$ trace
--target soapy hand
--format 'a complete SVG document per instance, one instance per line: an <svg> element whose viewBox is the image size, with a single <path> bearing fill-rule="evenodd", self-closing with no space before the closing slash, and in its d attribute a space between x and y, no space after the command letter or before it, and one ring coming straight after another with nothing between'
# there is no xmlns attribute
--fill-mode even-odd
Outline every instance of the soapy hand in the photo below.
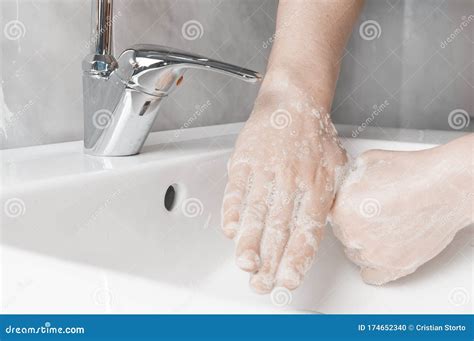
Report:
<svg viewBox="0 0 474 341"><path fill-rule="evenodd" d="M335 234L344 245L347 257L360 266L362 279L369 284L380 285L414 272L418 267L437 255L451 242L457 231L473 222L473 211L474 195L472 185L472 159L473 133L443 146L419 152L368 151L360 156L351 167L348 176L342 184L331 212L331 223Z"/></svg>
<svg viewBox="0 0 474 341"><path fill-rule="evenodd" d="M228 182L225 192L222 210L222 227L226 236L236 241L236 263L243 270L251 273L250 285L259 293L269 293L274 286L283 286L289 289L296 289L312 262L321 239L327 216L335 196L338 176L346 162L346 154L340 143L326 108L321 107L317 100L307 95L300 87L284 82L261 91L253 112L238 138L235 150L228 164Z"/></svg>

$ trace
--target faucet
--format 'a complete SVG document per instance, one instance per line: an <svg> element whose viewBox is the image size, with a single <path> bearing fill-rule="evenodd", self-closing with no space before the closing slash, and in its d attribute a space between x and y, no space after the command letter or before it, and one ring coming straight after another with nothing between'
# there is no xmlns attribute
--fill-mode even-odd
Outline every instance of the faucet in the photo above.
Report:
<svg viewBox="0 0 474 341"><path fill-rule="evenodd" d="M235 77L247 82L256 83L263 77L257 72L164 46L154 45L136 45L124 50L116 60L113 54L112 46L113 16L113 0L92 0L92 17L91 52L83 61L84 143L84 153L98 156L126 156L138 154L148 135L157 116L161 104L183 80L183 75L187 69L200 69L213 71Z"/></svg>

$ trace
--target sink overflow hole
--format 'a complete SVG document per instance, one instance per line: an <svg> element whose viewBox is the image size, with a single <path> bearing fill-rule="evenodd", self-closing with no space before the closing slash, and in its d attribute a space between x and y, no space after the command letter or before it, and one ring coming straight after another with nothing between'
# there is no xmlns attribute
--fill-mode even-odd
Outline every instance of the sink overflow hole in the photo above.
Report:
<svg viewBox="0 0 474 341"><path fill-rule="evenodd" d="M167 190L165 194L164 201L164 205L167 211L172 211L175 205L176 197L176 190L174 185L170 185Z"/></svg>

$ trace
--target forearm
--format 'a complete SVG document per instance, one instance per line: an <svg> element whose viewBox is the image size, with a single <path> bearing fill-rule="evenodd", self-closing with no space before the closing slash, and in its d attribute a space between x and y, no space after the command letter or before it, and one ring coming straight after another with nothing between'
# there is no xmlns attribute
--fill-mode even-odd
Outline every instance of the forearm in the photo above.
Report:
<svg viewBox="0 0 474 341"><path fill-rule="evenodd" d="M469 224L474 223L474 196L473 177L474 161L473 157L474 147L474 134L470 133L439 147L434 150L434 157L438 163L446 162L449 166L451 174L445 181L444 186L452 190L456 194L452 194L458 199L452 201L453 207L452 214L456 213L465 217L465 221Z"/></svg>
<svg viewBox="0 0 474 341"><path fill-rule="evenodd" d="M321 105L326 106L328 110L332 101L340 66L340 61L343 55L345 45L363 4L363 0L281 0L278 9L277 23L274 42L267 70L267 74L263 88L270 88L282 78L297 82L309 90L309 95L322 99Z"/></svg>

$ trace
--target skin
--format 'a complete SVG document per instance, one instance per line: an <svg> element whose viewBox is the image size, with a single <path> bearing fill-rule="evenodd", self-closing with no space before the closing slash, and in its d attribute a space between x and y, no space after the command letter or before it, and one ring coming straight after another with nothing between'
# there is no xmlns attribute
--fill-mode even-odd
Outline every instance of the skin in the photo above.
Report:
<svg viewBox="0 0 474 341"><path fill-rule="evenodd" d="M335 197L339 173L347 161L347 156L340 143L329 115L344 47L362 6L362 1L346 0L317 1L307 0L281 0L279 4L275 37L266 74L253 111L238 139L228 166L228 179L222 207L222 227L226 236L236 241L236 263L243 270L251 273L250 286L259 293L269 293L275 285L293 289L297 288L313 260L322 237L322 230Z"/></svg>
<svg viewBox="0 0 474 341"><path fill-rule="evenodd" d="M380 285L412 273L420 266L439 254L452 240L458 231L474 222L474 197L473 176L474 134L469 134L445 145L427 150L414 152L403 152L376 150L367 152L358 157L338 193L331 215L331 224L336 235L345 247L345 252L349 259L361 267L361 277L366 283Z"/></svg>

